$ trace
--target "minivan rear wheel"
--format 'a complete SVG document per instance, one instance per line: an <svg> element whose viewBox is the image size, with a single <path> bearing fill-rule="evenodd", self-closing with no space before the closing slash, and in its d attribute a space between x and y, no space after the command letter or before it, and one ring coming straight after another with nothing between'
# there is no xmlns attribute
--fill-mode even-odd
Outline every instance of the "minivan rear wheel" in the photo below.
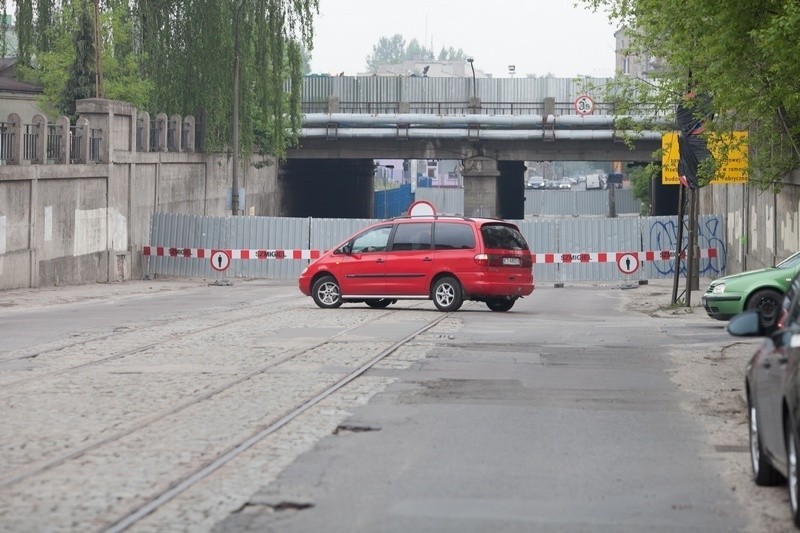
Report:
<svg viewBox="0 0 800 533"><path fill-rule="evenodd" d="M438 310L445 312L455 311L460 308L463 302L462 288L458 280L449 276L441 278L435 282L432 290L434 303Z"/></svg>
<svg viewBox="0 0 800 533"><path fill-rule="evenodd" d="M312 297L315 303L321 308L337 308L341 306L343 302L339 285L333 276L323 276L315 282L312 288Z"/></svg>
<svg viewBox="0 0 800 533"><path fill-rule="evenodd" d="M503 312L508 311L515 305L516 298L512 298L510 299L498 299L490 300L486 301L486 304L489 309L496 312Z"/></svg>

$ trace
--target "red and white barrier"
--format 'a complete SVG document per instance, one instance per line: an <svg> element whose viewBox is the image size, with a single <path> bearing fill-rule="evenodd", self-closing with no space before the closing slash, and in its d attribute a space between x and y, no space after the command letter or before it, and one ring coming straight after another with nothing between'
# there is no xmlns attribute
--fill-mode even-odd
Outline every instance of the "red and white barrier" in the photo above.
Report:
<svg viewBox="0 0 800 533"><path fill-rule="evenodd" d="M663 250L659 251L621 252L565 253L531 253L532 259L534 264L547 264L562 263L566 264L577 263L604 263L608 262L617 263L624 256L635 256L641 262L649 261L650 262L658 260L663 261L669 261L675 257L675 251L670 251ZM700 250L699 258L713 258L717 257L717 248L706 248ZM685 258L685 254L681 254L681 259Z"/></svg>
<svg viewBox="0 0 800 533"><path fill-rule="evenodd" d="M148 256L164 257L187 258L208 259L216 252L222 251L227 254L230 259L259 259L263 260L270 259L317 259L323 252L319 250L279 249L218 249L151 246L143 246L143 255Z"/></svg>
<svg viewBox="0 0 800 533"><path fill-rule="evenodd" d="M321 256L324 251L320 250L300 249L217 249L152 246L143 246L143 256L209 259L216 251L221 251L227 254L230 259L259 259L263 260L270 259L316 259ZM624 256L636 256L639 262L654 261L669 261L675 257L675 251L660 250L660 251L619 252L563 253L531 253L532 260L534 264L608 263L616 263ZM716 248L700 249L699 259L716 258L718 253Z"/></svg>

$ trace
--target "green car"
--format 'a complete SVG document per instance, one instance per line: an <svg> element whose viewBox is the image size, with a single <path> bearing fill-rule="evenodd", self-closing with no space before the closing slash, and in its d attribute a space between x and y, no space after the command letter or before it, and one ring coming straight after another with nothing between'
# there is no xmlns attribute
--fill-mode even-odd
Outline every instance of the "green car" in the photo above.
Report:
<svg viewBox="0 0 800 533"><path fill-rule="evenodd" d="M764 324L771 324L778 316L786 290L800 269L800 251L773 267L750 271L723 277L711 282L700 301L710 317L720 320L727 320L745 310L759 309Z"/></svg>

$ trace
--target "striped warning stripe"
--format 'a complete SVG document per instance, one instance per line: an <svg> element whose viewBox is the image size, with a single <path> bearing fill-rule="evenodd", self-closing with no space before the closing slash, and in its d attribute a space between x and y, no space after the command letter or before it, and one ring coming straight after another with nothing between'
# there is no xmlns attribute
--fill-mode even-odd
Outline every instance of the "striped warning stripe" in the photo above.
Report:
<svg viewBox="0 0 800 533"><path fill-rule="evenodd" d="M169 247L157 246L143 246L143 255L148 256L163 257L186 258L200 258L198 259L210 258L214 252L219 251L225 252L232 259L241 259L245 260L254 259L317 259L323 252L318 250L282 249L219 249L197 248Z"/></svg>
<svg viewBox="0 0 800 533"><path fill-rule="evenodd" d="M285 249L218 249L169 247L157 246L143 246L143 255L148 256L183 258L210 258L214 251L223 251L232 259L240 259L244 260L255 259L304 259L309 260L318 258L325 252L321 250ZM531 253L532 261L537 264L604 263L608 262L617 263L624 255L635 255L640 262L655 261L668 261L675 257L675 251L662 250L659 251L619 252L563 253ZM712 248L700 249L699 258L704 259L717 257L717 248ZM681 253L681 259L685 258L685 254Z"/></svg>
<svg viewBox="0 0 800 533"><path fill-rule="evenodd" d="M674 251L661 250L661 251L621 252L565 253L531 253L532 257L533 263L539 264L568 263L603 263L610 262L617 263L624 255L632 255L637 257L640 262L653 261L667 261L672 259L676 256ZM713 258L717 257L717 248L700 249L699 258ZM685 258L685 254L681 253L681 259Z"/></svg>

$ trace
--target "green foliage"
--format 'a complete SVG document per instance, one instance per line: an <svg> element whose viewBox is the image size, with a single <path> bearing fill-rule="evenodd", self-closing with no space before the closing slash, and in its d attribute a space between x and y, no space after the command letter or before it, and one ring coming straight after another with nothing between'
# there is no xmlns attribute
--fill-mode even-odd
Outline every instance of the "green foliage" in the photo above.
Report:
<svg viewBox="0 0 800 533"><path fill-rule="evenodd" d="M253 152L282 157L287 147L296 142L301 122L299 92L301 75L308 70L308 51L312 48L313 16L318 10L318 0L100 0L103 88L105 97L130 102L153 115L157 113L195 115L205 129L205 148L211 150L228 149L232 138L233 84L237 37L239 45L239 113L240 149L243 155ZM70 93L76 98L78 87L85 88L89 68L94 69L94 58L89 56L84 34L75 39L81 13L93 13L94 0L16 0L19 41L18 68L27 78L44 86L45 108L56 112L65 113ZM288 94L283 92L287 81L293 82Z"/></svg>
<svg viewBox="0 0 800 533"><path fill-rule="evenodd" d="M710 132L749 131L750 181L763 189L779 189L786 173L800 166L800 65L796 59L800 50L800 4L781 0L719 0L715 2L704 0L583 0L589 7L607 10L612 20L629 29L633 40L632 52L645 51L659 60L661 67L643 91L654 105L675 107L687 91L712 96L715 120L707 126ZM635 102L636 98L631 90L637 81L619 82L619 101Z"/></svg>
<svg viewBox="0 0 800 533"><path fill-rule="evenodd" d="M452 47L447 48L443 47L440 51L437 59L440 61L464 61L468 58L464 51L460 48L457 50Z"/></svg>
<svg viewBox="0 0 800 533"><path fill-rule="evenodd" d="M419 43L416 39L412 39L407 45L401 34L396 34L391 37L381 37L378 43L373 46L372 52L366 59L367 70L376 71L382 66L397 64L407 60L414 61L464 61L468 57L462 49L447 48L443 47L437 57L432 50Z"/></svg>
<svg viewBox="0 0 800 533"><path fill-rule="evenodd" d="M94 27L93 18L86 5L77 11L78 20L73 32L73 59L66 79L66 83L59 96L58 107L61 113L76 119L76 100L97 97L97 85L96 81L97 71L95 63Z"/></svg>
<svg viewBox="0 0 800 533"><path fill-rule="evenodd" d="M421 44L415 39L412 39L407 46L404 56L405 59L423 61L430 61L434 59L434 55L432 51Z"/></svg>
<svg viewBox="0 0 800 533"><path fill-rule="evenodd" d="M400 34L396 34L391 37L381 37L378 43L373 46L372 52L366 59L366 63L368 70L375 71L382 65L401 63L406 57L406 46L405 41Z"/></svg>
<svg viewBox="0 0 800 533"><path fill-rule="evenodd" d="M661 167L660 163L652 163L644 165L629 165L627 169L627 174L630 181L634 198L640 200L641 206L641 214L645 215L649 214L651 205L651 189L653 180L660 180L661 176Z"/></svg>

